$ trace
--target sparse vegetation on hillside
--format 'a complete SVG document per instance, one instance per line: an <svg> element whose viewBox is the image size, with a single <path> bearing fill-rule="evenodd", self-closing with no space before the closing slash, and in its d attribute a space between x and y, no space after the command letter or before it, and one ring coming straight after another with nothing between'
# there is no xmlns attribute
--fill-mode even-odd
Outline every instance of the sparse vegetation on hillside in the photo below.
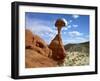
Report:
<svg viewBox="0 0 100 81"><path fill-rule="evenodd" d="M63 65L66 66L76 66L89 65L89 42L84 42L86 43L72 44L65 45L66 53L66 58Z"/></svg>

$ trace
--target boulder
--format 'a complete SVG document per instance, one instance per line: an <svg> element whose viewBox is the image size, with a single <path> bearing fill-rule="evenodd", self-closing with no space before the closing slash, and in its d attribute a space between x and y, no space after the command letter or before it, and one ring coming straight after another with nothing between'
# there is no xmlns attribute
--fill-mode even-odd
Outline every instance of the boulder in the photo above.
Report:
<svg viewBox="0 0 100 81"><path fill-rule="evenodd" d="M42 67L53 67L57 66L57 62L55 61L51 58L50 57L52 54L52 50L48 48L48 46L43 39L39 37L39 36L34 34L29 30L26 29L25 32L25 67L27 68Z"/></svg>
<svg viewBox="0 0 100 81"><path fill-rule="evenodd" d="M52 50L49 49L47 44L46 44L44 40L37 35L33 34L30 30L26 30L25 33L25 48L27 49L31 49L38 52L39 53L43 55L48 57L52 55Z"/></svg>
<svg viewBox="0 0 100 81"><path fill-rule="evenodd" d="M57 64L54 60L50 58L40 54L36 51L34 50L26 49L25 52L26 52L25 57L25 67L28 68L34 68L47 67L56 67L57 65Z"/></svg>

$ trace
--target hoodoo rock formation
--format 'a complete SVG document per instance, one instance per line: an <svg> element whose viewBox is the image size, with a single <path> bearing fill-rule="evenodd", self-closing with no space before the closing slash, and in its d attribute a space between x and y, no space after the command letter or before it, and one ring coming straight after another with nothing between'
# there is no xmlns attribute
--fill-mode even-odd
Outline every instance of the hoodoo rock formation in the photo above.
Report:
<svg viewBox="0 0 100 81"><path fill-rule="evenodd" d="M56 36L52 41L49 46L50 49L52 49L52 58L55 60L60 62L60 61L64 60L65 56L65 51L61 38L61 36L57 34Z"/></svg>
<svg viewBox="0 0 100 81"><path fill-rule="evenodd" d="M52 51L52 58L58 62L58 64L62 64L66 55L65 52L65 51L62 41L60 31L61 33L61 28L65 26L66 23L65 23L63 19L58 19L55 24L56 28L57 26L58 32L58 33L55 37L51 42L49 46L49 47Z"/></svg>

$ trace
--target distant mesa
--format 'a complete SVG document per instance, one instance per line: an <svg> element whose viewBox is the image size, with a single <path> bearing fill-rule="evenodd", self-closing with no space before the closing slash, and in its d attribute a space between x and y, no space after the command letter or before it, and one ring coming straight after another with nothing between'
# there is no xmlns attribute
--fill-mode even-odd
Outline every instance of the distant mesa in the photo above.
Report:
<svg viewBox="0 0 100 81"><path fill-rule="evenodd" d="M77 43L75 44L76 43L71 44L67 44L64 46L65 50L70 51L68 52L76 51L80 52L89 53L89 41L81 43Z"/></svg>

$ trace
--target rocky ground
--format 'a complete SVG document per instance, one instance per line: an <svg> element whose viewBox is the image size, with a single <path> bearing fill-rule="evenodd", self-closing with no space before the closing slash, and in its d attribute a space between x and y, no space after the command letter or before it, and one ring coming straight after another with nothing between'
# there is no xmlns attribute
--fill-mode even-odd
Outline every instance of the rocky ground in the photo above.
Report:
<svg viewBox="0 0 100 81"><path fill-rule="evenodd" d="M31 68L44 67L56 67L57 65L57 63L53 60L50 58L40 54L33 50L27 49L26 50L26 55L25 56L26 60L25 65L26 63L26 68Z"/></svg>
<svg viewBox="0 0 100 81"><path fill-rule="evenodd" d="M65 60L63 64L65 66L78 66L89 65L89 55L90 57L89 52L89 42L83 42L85 43L72 44L68 44L64 46L66 50L66 56Z"/></svg>
<svg viewBox="0 0 100 81"><path fill-rule="evenodd" d="M89 65L89 58L88 53L76 52L66 52L67 55L63 64L63 66L78 66Z"/></svg>

